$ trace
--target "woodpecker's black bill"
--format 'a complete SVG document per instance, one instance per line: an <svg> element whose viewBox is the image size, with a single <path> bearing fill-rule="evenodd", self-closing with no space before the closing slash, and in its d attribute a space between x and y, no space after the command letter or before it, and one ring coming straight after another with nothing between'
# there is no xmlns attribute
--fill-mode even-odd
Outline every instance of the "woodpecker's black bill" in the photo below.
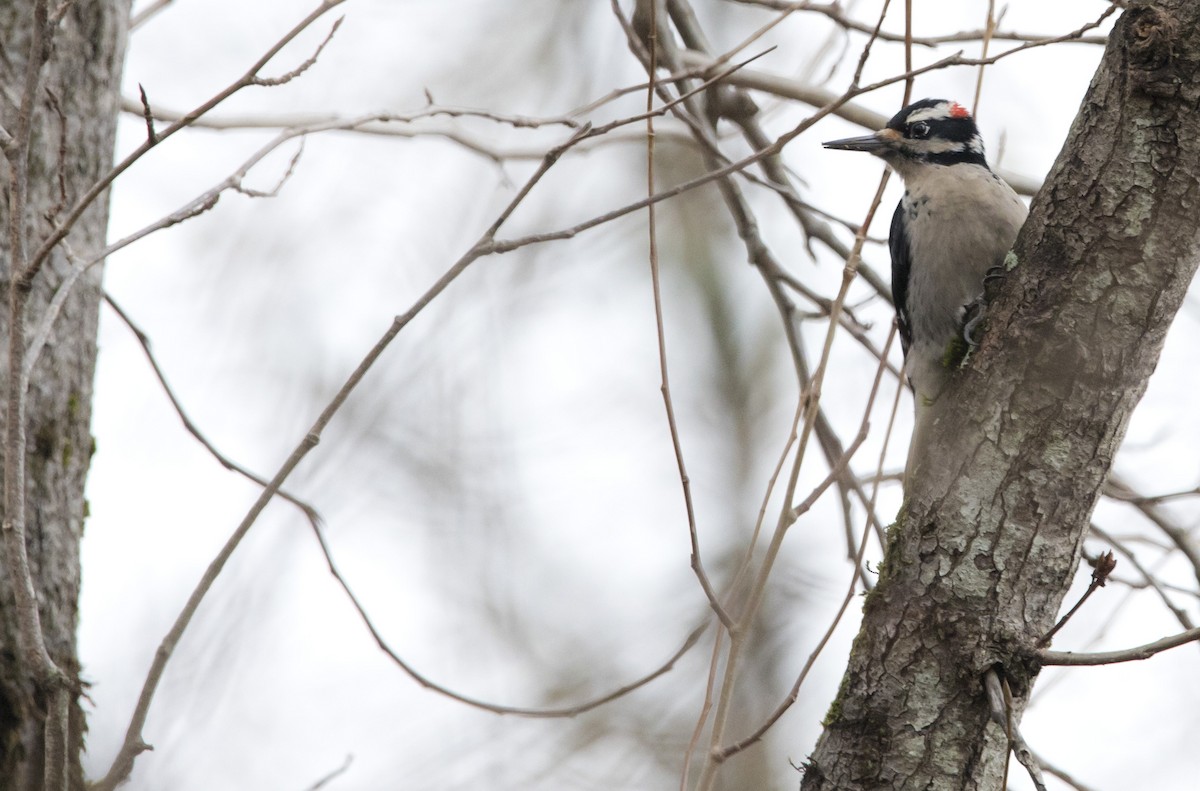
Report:
<svg viewBox="0 0 1200 791"><path fill-rule="evenodd" d="M864 136L848 138L824 142L823 147L827 149L872 152L878 151L888 146L888 141L875 134Z"/></svg>

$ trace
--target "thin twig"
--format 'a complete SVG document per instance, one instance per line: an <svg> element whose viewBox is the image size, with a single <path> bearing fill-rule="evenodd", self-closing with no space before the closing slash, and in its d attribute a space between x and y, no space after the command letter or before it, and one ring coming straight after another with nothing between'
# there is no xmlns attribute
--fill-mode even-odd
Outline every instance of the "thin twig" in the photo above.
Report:
<svg viewBox="0 0 1200 791"><path fill-rule="evenodd" d="M972 66L989 65L1033 48L1042 47L1074 39L1099 26L1118 9L1110 5L1094 21L1086 23L1077 29L1059 36L1029 41L986 58L967 58L960 52L934 62L876 82L866 86L853 85L841 94L797 81L748 69L742 69L727 78L731 84L762 91L803 102L819 109L810 122L832 113L870 129L878 129L885 125L888 118L850 103L851 99L901 81L906 81L925 73L959 65ZM717 66L717 58L690 50L680 50L679 55L680 64L701 69ZM1021 194L1032 195L1040 188L1040 183L1020 175L1001 172L1002 176Z"/></svg>
<svg viewBox="0 0 1200 791"><path fill-rule="evenodd" d="M4 560L16 629L18 677L28 678L47 701L43 732L42 787L48 791L66 791L70 781L68 740L71 693L79 683L68 677L49 654L43 630L28 552L26 487L27 439L26 434L27 380L23 374L26 349L26 313L36 271L29 266L27 216L31 141L33 136L35 104L40 90L43 69L51 53L54 27L46 0L35 1L29 23L31 29L16 123L4 151L8 162L9 180L7 192L9 255L8 278L8 358L3 457L3 494L0 530L3 534Z"/></svg>
<svg viewBox="0 0 1200 791"><path fill-rule="evenodd" d="M722 761L758 742L775 723L797 700L802 687L817 659L822 653L855 597L871 529L870 516L863 529L862 536L852 561L855 572L852 576L842 603L825 631L803 666L789 694L761 726L743 740L721 749L716 760ZM866 436L867 422L886 367L879 365L865 412L864 421L851 453ZM898 384L879 461L880 468L883 463L904 385ZM890 349L896 333L894 323L885 345L885 354ZM879 486L873 490L868 513L873 513Z"/></svg>
<svg viewBox="0 0 1200 791"><path fill-rule="evenodd" d="M342 765L327 774L308 787L305 791L318 791L348 771L353 761L353 754L348 754L342 764Z"/></svg>
<svg viewBox="0 0 1200 791"><path fill-rule="evenodd" d="M785 333L791 347L797 370L803 384L803 353L791 318L796 310L779 286L779 279L774 275L781 269L760 237L748 205L736 184L723 177L716 182L741 237L746 244L750 260L760 271L783 317ZM724 725L732 684L730 680L747 627L753 620L757 605L752 600L741 615L736 629L730 629L731 639L724 677L721 683L712 740L719 745L720 732ZM697 108L687 107L693 115L682 118L692 129L705 154L705 165L712 171L719 171L721 164L728 161L716 145L712 127L714 117L701 114ZM683 25L683 38L694 46L705 46L705 39L698 29L693 29L694 17L683 0L676 0L670 6L680 13L674 17L677 25ZM710 749L698 784L703 790L712 782L714 762ZM746 557L731 587L731 592L736 593L741 577L748 569L756 541L752 540L747 548ZM645 64L649 59L635 36L629 35L631 46ZM731 97L733 107L740 109L753 108L753 104ZM668 39L659 42L669 56L677 55ZM747 113L739 112L734 119L741 124L747 124ZM701 727L711 705L711 697L696 728ZM790 502L794 491L794 481L790 481L791 488L785 496L785 503ZM832 481L838 474L838 464L832 464L834 471L828 480ZM621 19L619 10L614 3L614 13ZM797 420L805 412L797 409ZM708 118L708 124L701 123L700 118ZM824 491L826 484L818 489ZM794 441L789 439L789 448Z"/></svg>
<svg viewBox="0 0 1200 791"><path fill-rule="evenodd" d="M710 658L705 690L705 696L690 739L684 754L680 782L679 791L688 791L690 770L694 755L703 734L707 719L714 705L714 692L717 681L724 639L726 632L719 629L714 640Z"/></svg>
<svg viewBox="0 0 1200 791"><path fill-rule="evenodd" d="M1098 588L1104 586L1116 565L1114 554L1110 551L1100 556L1096 561L1089 586L1072 608L1044 635L1037 641L1036 646L1040 648L1049 645L1052 639Z"/></svg>
<svg viewBox="0 0 1200 791"><path fill-rule="evenodd" d="M23 392L28 392L30 382L34 368L48 340L54 324L66 300L78 279L87 270L87 263L79 260L71 246L64 241L63 246L70 269L62 277L55 292L48 303L37 326L30 335L26 347L26 355L19 374L19 386Z"/></svg>
<svg viewBox="0 0 1200 791"><path fill-rule="evenodd" d="M844 4L838 2L821 3L792 0L730 0L744 4L760 6L776 10L795 10L822 14L844 29L869 34L873 32L871 25L849 18L844 12ZM936 36L912 37L912 43L926 47L933 47L948 43L970 42L982 39L987 33L985 28ZM1043 34L1009 31L995 31L990 35L994 40L1039 41L1051 37ZM1073 37L1070 42L1103 45L1107 44L1107 35ZM878 38L885 41L902 42L906 40L906 35L879 31Z"/></svg>
<svg viewBox="0 0 1200 791"><path fill-rule="evenodd" d="M177 645L215 581L236 549L295 468L318 444L326 427L400 332L472 264L483 256L505 252L539 240L536 236L527 237L521 244L497 242L495 236L502 224L567 150L588 134L590 127L585 126L574 133L567 141L548 152L542 162L477 242L465 253L401 315L397 316L387 330L361 360L272 478L207 568L157 651L140 693L123 743L109 771L94 787L99 791L111 791L130 774L136 756L148 748L141 735L154 695ZM463 702L472 702L470 698L460 697ZM532 713L528 716L548 716Z"/></svg>
<svg viewBox="0 0 1200 791"><path fill-rule="evenodd" d="M845 302L869 224L880 199L887 178L886 173L844 271L840 290L833 304L832 315L816 370L800 396L804 411L803 425L785 491L783 507L751 588L747 603L741 615L742 628L732 633L721 688L710 737L710 748L698 785L699 791L708 791L716 781L721 746L724 740L724 731L732 705L734 689L739 670L740 653L745 641L746 625L754 622L765 595L767 583L787 530L794 521L792 509L805 452L819 411L821 388L838 325L838 316ZM890 2L886 1L880 15L880 25ZM846 99L858 87L853 84L847 92ZM865 60L865 55L859 61L860 70ZM875 39L871 39L866 46L867 51Z"/></svg>
<svg viewBox="0 0 1200 791"><path fill-rule="evenodd" d="M28 376L60 312L61 306L84 270L97 265L116 252L156 232L169 228L213 209L225 191L234 191L253 198L273 197L294 173L303 150L304 141L308 136L323 133L356 130L385 118L392 120L409 120L449 112L468 112L432 108L406 116L374 113L353 118L331 118L306 126L283 129L277 136L248 157L236 171L177 210L109 245L85 262L78 262L68 248L68 258L77 263L60 284L28 347L28 357L24 366L25 376ZM244 186L250 171L277 149L293 139L300 139L300 147L290 160L285 172L270 190L259 190ZM578 125L572 122L568 126L578 129Z"/></svg>
<svg viewBox="0 0 1200 791"><path fill-rule="evenodd" d="M284 85L300 77L316 64L321 54L332 39L343 22L345 17L339 17L334 22L326 36L320 43L312 54L295 68L276 77L267 78L255 75L250 78L250 84L265 87L275 87Z"/></svg>
<svg viewBox="0 0 1200 791"><path fill-rule="evenodd" d="M8 208L8 228L11 262L8 287L9 329L8 377L4 453L4 510L2 527L6 552L5 559L12 582L21 655L27 671L41 686L66 679L48 654L43 636L26 543L26 408L24 370L26 309L33 278L22 276L26 269L27 236L25 215L28 197L29 153L35 100L39 90L42 69L49 52L46 0L37 0L30 23L32 31L23 83L23 90L12 143L7 152L9 165Z"/></svg>
<svg viewBox="0 0 1200 791"><path fill-rule="evenodd" d="M691 549L690 564L711 607L726 628L732 627L732 620L723 607L704 567L699 544L697 521L689 476L687 472L670 386L658 251L656 205L652 203L647 206L648 249L660 377L660 389L684 501ZM646 98L646 195L655 195L654 122L653 110L658 66L658 4L651 1L650 12L648 84Z"/></svg>
<svg viewBox="0 0 1200 791"><path fill-rule="evenodd" d="M297 149L291 158L285 172L279 177L274 186L267 190L259 190L244 186L241 179L232 184L230 188L245 196L253 198L275 198L294 174L304 150L306 136L300 136Z"/></svg>
<svg viewBox="0 0 1200 791"><path fill-rule="evenodd" d="M539 118L525 115L500 113L486 109L430 105L411 112L378 112L356 118L323 113L295 113L283 115L226 115L198 117L191 123L190 128L221 131L259 129L279 131L308 127L340 126L348 131L388 134L387 130L373 128L368 121L382 125L411 123L415 121L439 118L458 119L480 119L519 129L537 129L549 126L580 127L583 123L570 115ZM159 107L155 110L154 117L161 121L176 122L185 117L187 113ZM140 117L144 114L137 99L121 98L121 110ZM397 136L404 133L393 131Z"/></svg>
<svg viewBox="0 0 1200 791"><path fill-rule="evenodd" d="M504 705L472 697L455 691L431 679L419 671L389 645L335 563L322 530L314 522L310 524L330 573L341 588L378 647L394 664L420 686L471 707L496 714L538 719L570 718L597 708L645 686L673 669L676 663L696 644L711 623L707 619L689 633L679 648L664 662L648 673L609 692L576 704L551 708L535 708Z"/></svg>
<svg viewBox="0 0 1200 791"><path fill-rule="evenodd" d="M1129 484L1120 476L1113 474L1106 483L1104 493L1109 496L1129 503L1139 510L1143 516L1163 532L1167 537L1180 551L1190 564L1198 584L1200 584L1200 544L1189 532L1169 518L1163 509L1159 507L1161 500L1174 495L1154 498L1140 497Z"/></svg>
<svg viewBox="0 0 1200 791"><path fill-rule="evenodd" d="M186 430L204 447L213 458L225 468L236 473L262 487L269 485L269 481L222 454L199 428L187 413L152 351L149 336L132 319L110 294L105 292L103 296L104 301L134 336L142 350L160 387ZM281 488L278 492L278 496L299 508L310 522L321 523L321 518L315 507Z"/></svg>
<svg viewBox="0 0 1200 791"><path fill-rule="evenodd" d="M328 129L287 130L256 152L235 172L215 186L179 209L119 240L112 243L86 261L80 260L65 241L61 242L72 267L60 282L27 347L27 357L22 368L25 385L61 311L62 305L82 274L88 269L101 263L110 255L154 233L198 216L214 208L223 192L232 190L251 197L273 197L293 173L303 149L304 136ZM300 137L301 147L292 158L286 171L272 190L267 191L253 190L242 185L250 170L277 148L294 137Z"/></svg>
<svg viewBox="0 0 1200 791"><path fill-rule="evenodd" d="M138 86L140 103L147 131L147 139L152 145L158 143L158 136L155 128L154 115L146 92L143 85L139 82Z"/></svg>
<svg viewBox="0 0 1200 791"><path fill-rule="evenodd" d="M332 9L347 0L322 0L316 9L295 25L274 44L239 78L209 99L158 133L155 140L147 140L117 164L82 195L29 259L22 272L22 277L31 279L41 267L52 249L67 235L86 210L108 189L112 182L152 149L245 88L257 84L259 72L289 43Z"/></svg>
<svg viewBox="0 0 1200 791"><path fill-rule="evenodd" d="M1151 495L1142 494L1128 490L1110 488L1106 484L1104 494L1115 499L1137 505L1158 505L1170 500L1200 495L1200 487L1192 487L1187 489ZM1108 483L1112 484L1112 478Z"/></svg>
<svg viewBox="0 0 1200 791"><path fill-rule="evenodd" d="M700 627L685 642L683 647L663 666L650 675L594 700L573 706L556 709L526 709L503 706L469 698L431 681L415 670L387 645L337 567L322 532L320 517L312 506L281 490L276 494L298 506L304 513L317 539L330 571L349 598L375 640L393 660L423 686L469 704L495 713L539 717L571 716L601 705L648 683L666 671L698 640L705 627ZM134 324L120 307L106 294L106 301L129 327L137 338L172 405L187 429L224 466L262 485L267 482L233 462L219 452L187 416L153 356L146 335Z"/></svg>
<svg viewBox="0 0 1200 791"><path fill-rule="evenodd" d="M1086 653L1064 652L1041 650L1037 655L1043 665L1095 666L1147 659L1163 651L1200 640L1200 626L1147 644L1131 648L1105 652Z"/></svg>
<svg viewBox="0 0 1200 791"><path fill-rule="evenodd" d="M541 232L511 239L497 239L488 245L488 252L493 254L504 253L531 244L537 244L574 238L579 234L640 210L651 204L670 199L704 185L716 182L782 150L785 146L808 130L818 121L831 114L851 98L929 71L957 63L960 56L952 56L935 64L917 69L911 74L896 75L845 93L830 104L824 106L792 129L780 136L768 147L751 153L740 159L664 190L568 227L553 231ZM622 120L621 124L633 120L642 120L641 116ZM590 136L588 129L580 139L585 139Z"/></svg>
<svg viewBox="0 0 1200 791"><path fill-rule="evenodd" d="M1034 758L1042 768L1046 774L1052 775L1068 785L1075 791L1096 791L1096 790L1080 781L1063 769L1053 764L1037 753L1033 753Z"/></svg>
<svg viewBox="0 0 1200 791"><path fill-rule="evenodd" d="M163 10L175 0L157 0L135 15L131 19L129 27L131 32L135 30L144 24L155 15Z"/></svg>
<svg viewBox="0 0 1200 791"><path fill-rule="evenodd" d="M1167 593L1164 587L1151 570L1147 568L1129 548L1122 542L1097 525L1090 525L1090 531L1113 547L1116 551L1122 554L1129 563L1144 579L1147 587L1153 590L1167 608L1185 630L1192 628L1196 626L1187 612L1176 604Z"/></svg>
<svg viewBox="0 0 1200 791"><path fill-rule="evenodd" d="M237 188L224 182L219 187L192 201L180 209L112 244L86 261L81 260L66 241L61 242L71 267L59 283L27 345L27 357L22 368L23 386L27 388L29 378L68 297L80 278L88 269L101 263L111 254L153 233L190 219L210 210L216 205L222 190Z"/></svg>
<svg viewBox="0 0 1200 791"><path fill-rule="evenodd" d="M997 22L995 15L995 0L988 0L987 16L985 22L984 33L981 44L981 57L986 59L988 51ZM981 98L984 74L986 66L981 64L978 68L972 113L977 119Z"/></svg>
<svg viewBox="0 0 1200 791"><path fill-rule="evenodd" d="M990 707L991 718L1005 731L1008 747L1005 754L1004 779L1000 787L1007 789L1008 755L1010 751L1027 770L1037 791L1046 791L1046 785L1039 765L1017 727L1015 707L1012 694L1007 682L1000 677L995 668L989 668L984 675L983 681Z"/></svg>
<svg viewBox="0 0 1200 791"><path fill-rule="evenodd" d="M801 387L807 387L810 378L802 346L795 341L796 328L793 319L801 318L789 300L777 291L777 283L783 283L821 307L823 316L832 317L832 300L818 296L788 272L776 265L773 258L759 251L766 250L753 226L740 218L749 212L739 209L733 212L740 236L751 238L751 259L766 279L784 319L785 328ZM775 153L759 161L767 179L757 182L777 192L799 223L808 241L818 239L845 260L850 257L851 250L834 237L827 225L815 219L813 209L802 201L780 156ZM757 113L743 110L755 106L748 96L733 95L737 88L726 86L727 104L738 112L731 113L728 118L739 127L748 144L755 150L765 150L772 144L757 120ZM686 0L671 0L672 17L689 47L710 55L707 39L699 28L699 23ZM825 459L832 468L845 453L822 408L818 408L815 429ZM857 323L848 307L837 318L864 347L878 359L883 359ZM837 482L845 503L848 491L855 493L865 507L869 508L868 497L852 475L846 473ZM872 272L864 270L866 280L886 302L891 302L890 288ZM853 559L855 552L848 503L843 508L846 517L848 556ZM741 569L746 569L752 556L763 518L760 512L753 539L749 545ZM869 587L870 581L864 572L861 577L863 584ZM876 516L871 512L871 521L881 529ZM775 475L768 487L768 496L774 485ZM712 153L727 162L717 149ZM749 171L742 171L744 177L753 178Z"/></svg>
<svg viewBox="0 0 1200 791"><path fill-rule="evenodd" d="M905 0L905 21L904 44L905 71L910 73L913 69L913 15L912 0ZM907 106L911 100L914 81L912 77L905 81L905 91L901 106ZM871 35L879 36L878 28Z"/></svg>
<svg viewBox="0 0 1200 791"><path fill-rule="evenodd" d="M748 47L784 21L800 8L782 8L777 16L754 31L737 44L730 48L717 58L717 63L726 63L734 56Z"/></svg>

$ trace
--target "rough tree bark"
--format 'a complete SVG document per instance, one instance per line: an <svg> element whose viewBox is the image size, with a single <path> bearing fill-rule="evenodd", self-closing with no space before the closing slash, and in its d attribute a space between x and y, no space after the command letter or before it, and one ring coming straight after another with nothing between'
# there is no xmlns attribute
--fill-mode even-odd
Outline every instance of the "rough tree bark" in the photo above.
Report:
<svg viewBox="0 0 1200 791"><path fill-rule="evenodd" d="M1200 4L1187 0L1134 3L1117 24L1073 127L1009 260L1014 265L989 309L989 327L978 350L956 380L934 430L933 451L914 476L890 540L878 585L868 598L845 676L803 780L805 791L824 789L1000 789L1007 738L991 721L981 677L994 667L1012 684L1018 717L1039 670L1034 644L1052 625L1072 579L1089 519L1132 410L1142 395L1200 255Z"/></svg>
<svg viewBox="0 0 1200 791"><path fill-rule="evenodd" d="M26 498L28 551L45 639L50 656L60 668L77 678L76 633L80 579L79 546L85 516L84 483L91 454L90 418L100 287L99 267L77 282L33 371L27 397ZM29 248L36 248L59 215L111 167L120 77L131 0L79 0L70 5L55 31L36 100L29 154L29 183L26 225ZM17 791L42 787L45 702L18 650L13 588L6 566L0 563L0 788ZM7 132L15 128L32 37L34 0L6 0L0 7L0 126ZM70 263L59 248L34 280L25 321L27 333L37 326ZM84 259L104 248L108 201L102 198L86 213L68 239L71 250ZM83 787L80 762L85 724L76 694L72 696L69 751L71 787ZM7 347L12 327L8 310L0 311L0 371L6 387L11 380ZM0 234L0 283L6 296L12 281L12 251L7 230ZM4 171L5 199L0 208L0 227L9 228L11 166ZM0 428L7 418L5 405L0 401Z"/></svg>

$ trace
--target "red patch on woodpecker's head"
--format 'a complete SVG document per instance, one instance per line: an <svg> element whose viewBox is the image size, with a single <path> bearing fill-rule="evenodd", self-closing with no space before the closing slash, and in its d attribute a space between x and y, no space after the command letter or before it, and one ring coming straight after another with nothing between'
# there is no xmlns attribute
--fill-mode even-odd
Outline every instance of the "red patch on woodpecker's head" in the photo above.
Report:
<svg viewBox="0 0 1200 791"><path fill-rule="evenodd" d="M970 118L970 112L963 106L956 102L950 102L949 113L952 118Z"/></svg>

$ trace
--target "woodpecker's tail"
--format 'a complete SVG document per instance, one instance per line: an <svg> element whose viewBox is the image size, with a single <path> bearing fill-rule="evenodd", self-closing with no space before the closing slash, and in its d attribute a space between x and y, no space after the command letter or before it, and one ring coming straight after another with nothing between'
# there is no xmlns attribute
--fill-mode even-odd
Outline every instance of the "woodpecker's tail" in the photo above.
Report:
<svg viewBox="0 0 1200 791"><path fill-rule="evenodd" d="M928 441L935 414L935 404L928 401L918 393L914 393L915 408L914 419L914 425L903 480L903 485L906 492L910 481L916 472L918 466L927 456Z"/></svg>

